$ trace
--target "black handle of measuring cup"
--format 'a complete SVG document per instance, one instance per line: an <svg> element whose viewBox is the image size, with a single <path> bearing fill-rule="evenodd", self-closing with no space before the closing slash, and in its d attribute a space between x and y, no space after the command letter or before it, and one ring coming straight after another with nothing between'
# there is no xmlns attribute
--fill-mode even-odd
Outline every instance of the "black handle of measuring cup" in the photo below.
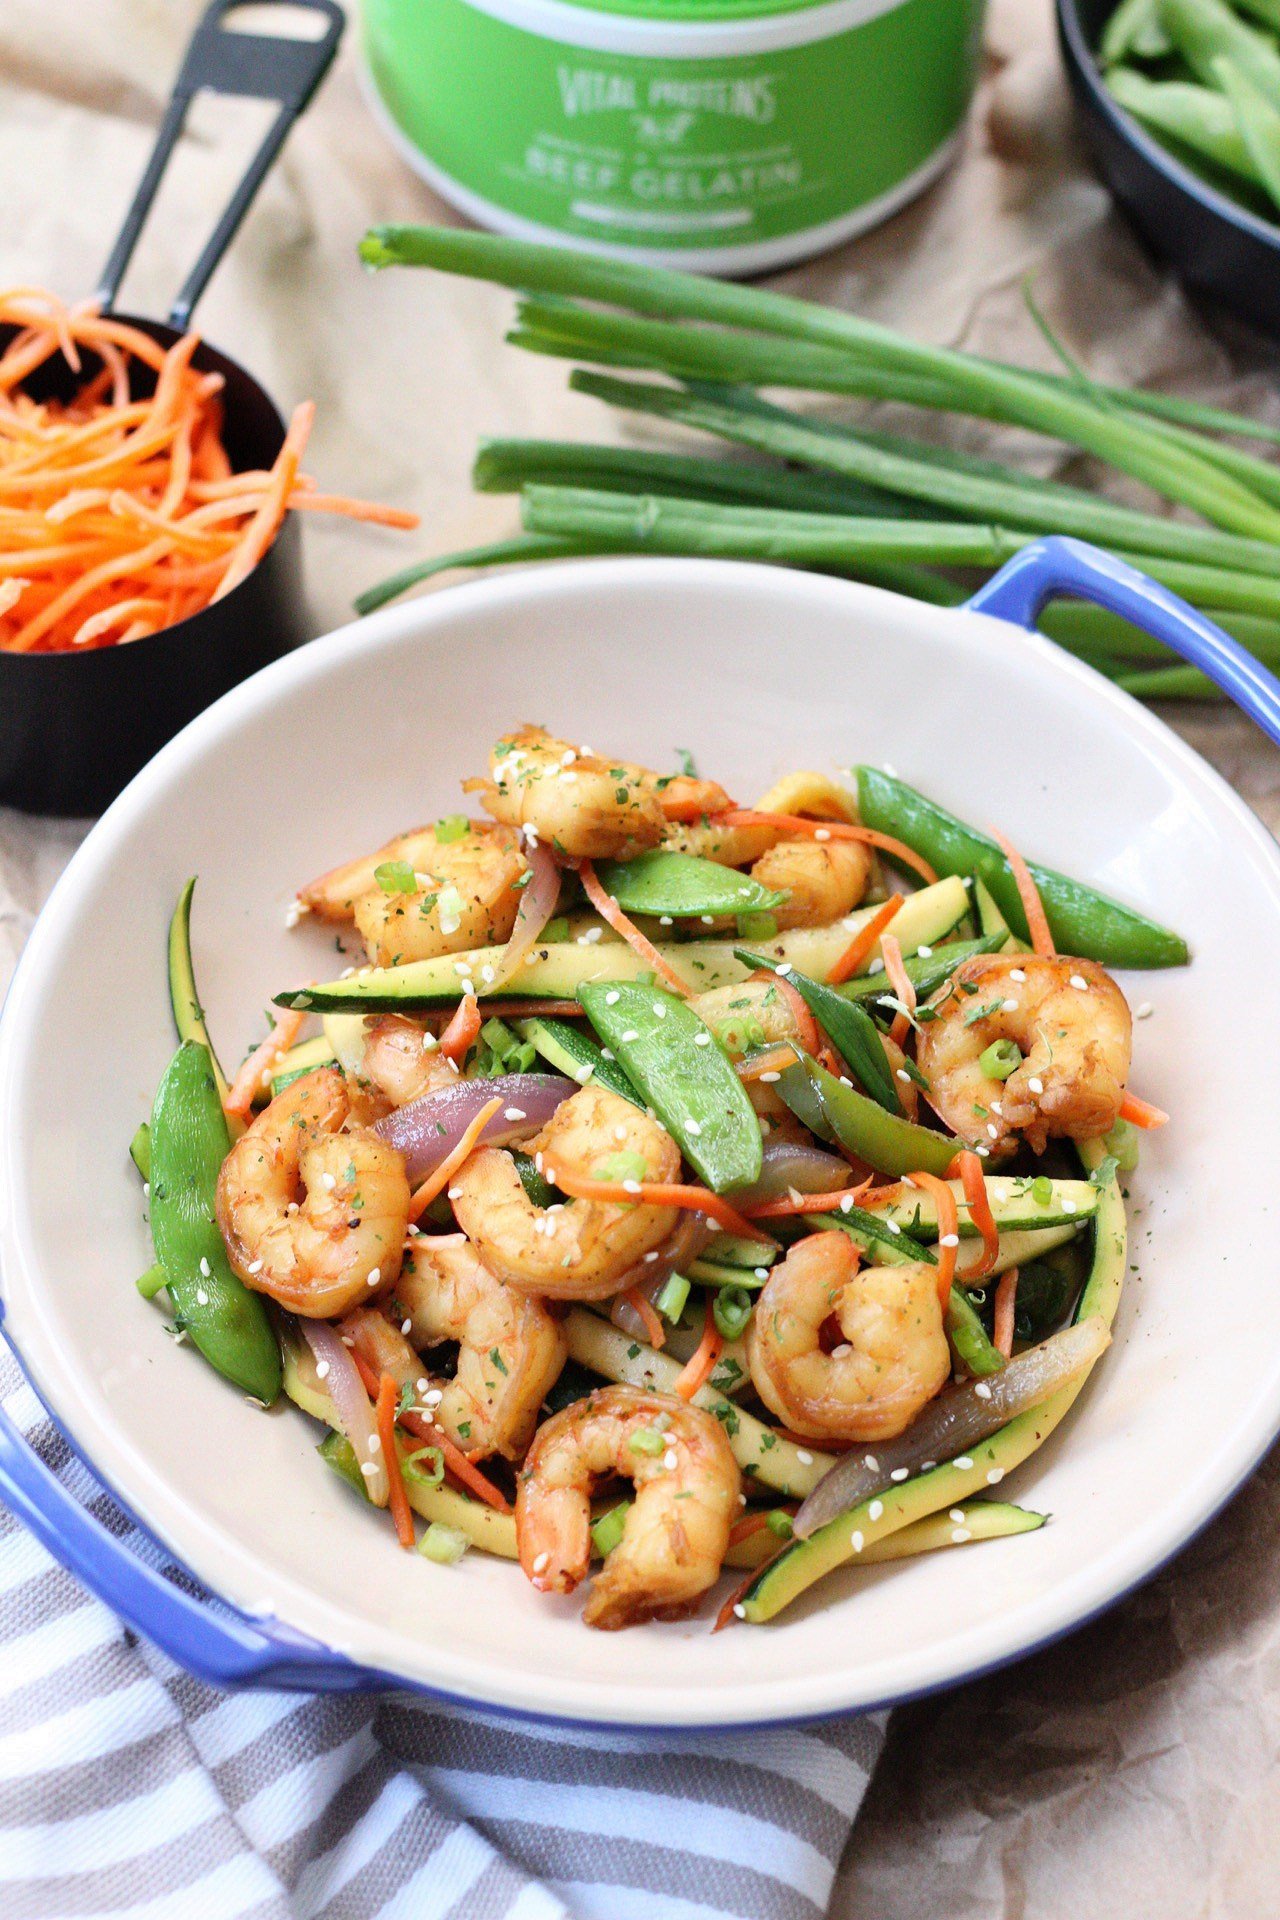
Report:
<svg viewBox="0 0 1280 1920"><path fill-rule="evenodd" d="M111 308L194 96L200 91L277 101L280 109L170 310L169 323L185 329L198 299L243 218L294 122L303 112L334 58L346 21L338 0L278 0L279 4L320 14L328 23L320 37L305 40L225 27L224 18L245 0L213 0L195 31L178 75L150 159L100 281L96 296L105 312Z"/></svg>

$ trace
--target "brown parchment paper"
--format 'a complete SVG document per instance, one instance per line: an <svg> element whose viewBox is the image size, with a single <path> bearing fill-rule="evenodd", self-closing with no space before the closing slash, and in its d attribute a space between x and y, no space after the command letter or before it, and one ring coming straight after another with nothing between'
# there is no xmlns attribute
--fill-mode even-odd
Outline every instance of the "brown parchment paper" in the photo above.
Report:
<svg viewBox="0 0 1280 1920"><path fill-rule="evenodd" d="M1280 1913L1280 1456L1275 1456L1209 1531L1146 1589L1062 1644L994 1677L899 1712L846 1861L833 1911L844 1920L1269 1920ZM562 368L500 346L505 295L419 274L364 275L353 245L370 220L451 217L389 151L360 99L353 30L335 72L293 137L199 311L201 328L255 371L285 407L310 394L320 409L307 465L320 482L415 507L424 517L420 536L307 524L309 584L317 631L345 621L353 593L417 553L478 542L511 528L511 503L471 496L467 470L478 433L618 436L623 429L593 403L566 394ZM1098 376L1159 383L1280 419L1272 359L1245 336L1194 313L1144 256L1089 172L1073 134L1047 0L992 0L985 80L961 162L931 193L873 236L777 279L779 285L901 325L923 338L1051 365L1022 301L1025 276L1056 326ZM90 292L140 171L184 40L200 8L195 0L0 0L0 283L47 283L68 296ZM257 106L201 103L121 301L125 308L162 313L262 119ZM33 917L84 829L0 812L0 987L7 979ZM1280 820L1280 755L1232 712L1183 706L1168 715L1275 829ZM1006 435L960 425L959 443L999 447ZM1006 449L1049 471L1054 457L1010 442Z"/></svg>

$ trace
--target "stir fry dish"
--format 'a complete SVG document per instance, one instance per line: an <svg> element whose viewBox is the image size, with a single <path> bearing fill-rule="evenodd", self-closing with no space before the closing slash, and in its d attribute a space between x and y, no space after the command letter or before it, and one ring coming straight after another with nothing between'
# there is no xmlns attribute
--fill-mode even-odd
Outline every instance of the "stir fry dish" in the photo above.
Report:
<svg viewBox="0 0 1280 1920"><path fill-rule="evenodd" d="M181 1043L131 1149L146 1187L156 1263L138 1288L169 1299L176 1333L246 1394L268 1405L282 1392L327 1428L319 1456L372 1509L386 1509L401 1546L450 1564L472 1548L516 1561L537 1594L567 1594L590 1581L583 1619L602 1629L689 1616L738 1568L718 1623L770 1621L827 1572L1035 1530L1046 1517L1004 1500L1001 1484L1062 1419L1108 1344L1126 1262L1122 1179L1136 1168L1138 1136L1167 1118L1129 1089L1133 1020L1111 969L1184 964L1178 935L957 819L886 771L790 774L745 807L681 754L681 769L661 774L524 726L502 737L465 791L477 807L416 828L304 884L290 913L362 957L337 979L280 992L272 1029L228 1081L208 1037L191 966L191 882L172 920L168 972Z"/></svg>

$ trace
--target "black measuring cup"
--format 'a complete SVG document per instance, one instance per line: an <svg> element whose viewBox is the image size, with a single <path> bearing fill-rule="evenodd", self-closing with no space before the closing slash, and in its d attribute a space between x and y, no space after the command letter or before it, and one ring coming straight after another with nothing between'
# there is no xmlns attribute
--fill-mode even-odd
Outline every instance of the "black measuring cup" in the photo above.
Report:
<svg viewBox="0 0 1280 1920"><path fill-rule="evenodd" d="M221 600L170 627L131 642L77 653L0 652L0 803L48 814L81 815L100 812L157 750L201 710L246 676L311 637L303 595L299 529L289 514L270 549L244 580ZM150 159L97 291L102 310L109 312L194 96L200 91L275 101L279 111L164 322L123 314L120 318L167 349L186 331L192 311L281 146L333 61L346 19L336 0L270 0L271 4L321 15L326 23L319 38L305 39L235 29L222 24L245 0L213 0L195 31L178 76ZM264 388L232 359L202 340L193 367L223 375L224 443L234 471L271 468L285 438L286 424ZM87 350L78 376L56 355L24 383L34 398L69 398L98 365ZM155 380L149 369L134 369L133 399L146 397ZM17 329L0 328L0 352Z"/></svg>

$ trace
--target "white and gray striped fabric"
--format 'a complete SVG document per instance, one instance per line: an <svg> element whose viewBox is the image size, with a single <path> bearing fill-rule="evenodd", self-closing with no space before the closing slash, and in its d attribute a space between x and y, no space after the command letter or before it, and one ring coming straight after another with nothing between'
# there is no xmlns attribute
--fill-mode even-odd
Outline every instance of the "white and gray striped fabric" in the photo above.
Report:
<svg viewBox="0 0 1280 1920"><path fill-rule="evenodd" d="M837 1865L884 1736L880 1715L798 1730L682 1736L564 1730L403 1695L222 1694L193 1679L127 1631L0 1508L0 1915L5 1920L448 1920L814 1920L825 1914ZM136 1552L191 1585L129 1521L70 1451L0 1342L0 1403L65 1485Z"/></svg>

